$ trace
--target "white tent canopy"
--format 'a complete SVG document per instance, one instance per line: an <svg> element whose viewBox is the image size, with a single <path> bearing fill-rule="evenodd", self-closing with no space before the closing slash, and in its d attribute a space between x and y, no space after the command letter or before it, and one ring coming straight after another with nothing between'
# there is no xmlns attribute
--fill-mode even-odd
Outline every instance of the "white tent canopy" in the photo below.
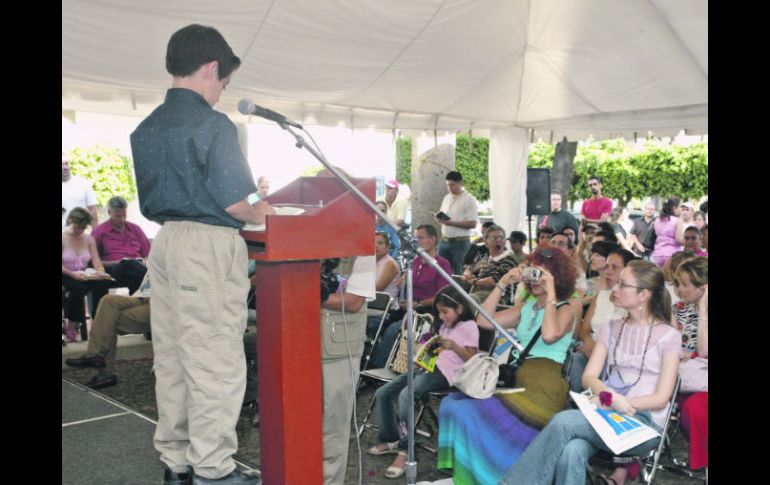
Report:
<svg viewBox="0 0 770 485"><path fill-rule="evenodd" d="M301 121L329 125L430 130L465 130L473 128L522 127L554 132L557 140L564 134L575 140L590 132L596 136L653 132L661 136L673 136L681 129L699 133L706 132L708 111L707 0L411 0L393 1L367 0L317 1L305 0L64 0L62 6L62 109L144 115L160 103L171 81L164 64L166 42L174 31L192 22L217 27L228 40L243 63L217 108L236 116L237 102L242 96Z"/></svg>
<svg viewBox="0 0 770 485"><path fill-rule="evenodd" d="M239 100L245 97L305 124L408 130L451 130L492 129L492 135L506 133L521 142L533 134L549 139L644 135L674 136L683 128L689 133L707 133L708 112L708 0L372 0L62 0L62 110L145 115L160 103L172 80L165 70L165 46L172 32L192 22L217 27L243 62L217 107L238 122L248 120L235 109Z"/></svg>

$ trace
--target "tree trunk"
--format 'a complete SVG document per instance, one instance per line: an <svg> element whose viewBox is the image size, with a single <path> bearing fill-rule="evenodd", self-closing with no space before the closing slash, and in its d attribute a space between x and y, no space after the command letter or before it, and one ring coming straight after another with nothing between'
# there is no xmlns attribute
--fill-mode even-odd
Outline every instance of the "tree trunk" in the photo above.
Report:
<svg viewBox="0 0 770 485"><path fill-rule="evenodd" d="M455 170L455 145L446 143L437 146L418 156L417 152L417 143L413 140L411 184L412 230L423 224L430 224L437 228L440 238L440 227L435 223L432 213L439 211L442 200L447 193L445 181L446 174L450 171Z"/></svg>
<svg viewBox="0 0 770 485"><path fill-rule="evenodd" d="M550 176L551 190L560 192L562 199L562 209L568 209L568 196L573 182L574 166L574 159L576 155L577 147L577 142L568 142L565 136L562 141L556 144L553 166Z"/></svg>

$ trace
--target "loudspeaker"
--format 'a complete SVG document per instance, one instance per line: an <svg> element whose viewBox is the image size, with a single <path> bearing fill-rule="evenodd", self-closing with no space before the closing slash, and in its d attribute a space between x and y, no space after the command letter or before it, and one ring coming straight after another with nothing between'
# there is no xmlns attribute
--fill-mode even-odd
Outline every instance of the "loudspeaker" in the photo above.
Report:
<svg viewBox="0 0 770 485"><path fill-rule="evenodd" d="M527 215L545 215L550 214L551 210L550 203L550 170L546 168L527 168Z"/></svg>

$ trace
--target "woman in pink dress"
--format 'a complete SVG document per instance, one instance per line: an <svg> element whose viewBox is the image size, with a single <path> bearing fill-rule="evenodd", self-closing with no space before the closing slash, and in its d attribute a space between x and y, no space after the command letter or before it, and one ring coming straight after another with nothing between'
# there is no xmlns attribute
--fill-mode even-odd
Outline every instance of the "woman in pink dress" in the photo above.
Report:
<svg viewBox="0 0 770 485"><path fill-rule="evenodd" d="M676 196L672 196L665 202L658 218L653 222L653 226L656 236L654 247L651 257L651 261L661 269L672 254L681 250L684 243L684 225L678 217L681 211L680 199Z"/></svg>

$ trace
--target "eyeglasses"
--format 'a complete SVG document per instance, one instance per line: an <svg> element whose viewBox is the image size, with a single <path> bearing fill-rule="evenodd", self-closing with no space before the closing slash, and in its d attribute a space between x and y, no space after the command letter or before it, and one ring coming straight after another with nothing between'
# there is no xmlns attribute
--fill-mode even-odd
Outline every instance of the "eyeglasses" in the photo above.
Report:
<svg viewBox="0 0 770 485"><path fill-rule="evenodd" d="M497 236L491 237L493 236L488 236L487 239L495 241L504 241L506 237L502 236Z"/></svg>
<svg viewBox="0 0 770 485"><path fill-rule="evenodd" d="M620 289L623 289L629 287L639 289L645 289L643 288L638 286L627 284L621 280L616 284L618 285Z"/></svg>

